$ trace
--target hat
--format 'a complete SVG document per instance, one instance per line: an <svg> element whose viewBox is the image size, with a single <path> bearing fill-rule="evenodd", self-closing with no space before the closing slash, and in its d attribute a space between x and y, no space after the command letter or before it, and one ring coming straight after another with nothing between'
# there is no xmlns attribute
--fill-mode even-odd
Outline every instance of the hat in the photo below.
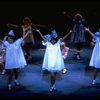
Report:
<svg viewBox="0 0 100 100"><path fill-rule="evenodd" d="M57 33L55 29L54 28L51 32L51 37L57 38L58 37Z"/></svg>
<svg viewBox="0 0 100 100"><path fill-rule="evenodd" d="M15 36L14 31L12 30L10 30L8 34L8 35L13 36Z"/></svg>
<svg viewBox="0 0 100 100"><path fill-rule="evenodd" d="M49 34L45 35L44 34L44 38L48 41L52 40L51 39L51 35Z"/></svg>

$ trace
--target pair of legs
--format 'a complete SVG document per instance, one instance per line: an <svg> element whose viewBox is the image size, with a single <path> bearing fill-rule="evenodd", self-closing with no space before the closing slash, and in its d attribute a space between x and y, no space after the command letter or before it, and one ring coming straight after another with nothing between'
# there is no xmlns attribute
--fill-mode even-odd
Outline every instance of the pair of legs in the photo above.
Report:
<svg viewBox="0 0 100 100"><path fill-rule="evenodd" d="M14 82L16 86L19 86L19 84L17 80L18 78L18 68L14 69L8 69L8 90L11 90L11 84L13 76L14 76L15 80Z"/></svg>
<svg viewBox="0 0 100 100"><path fill-rule="evenodd" d="M56 78L56 74L58 73L54 72L50 72L50 77L51 81L50 79L51 83L51 87L49 91L52 92L54 90L55 91L56 90L55 86Z"/></svg>
<svg viewBox="0 0 100 100"><path fill-rule="evenodd" d="M23 49L24 49L27 60L30 60L32 58L30 52L30 45L32 44L29 43L25 43L23 47Z"/></svg>
<svg viewBox="0 0 100 100"><path fill-rule="evenodd" d="M79 51L83 50L82 49L83 43L81 42L77 42L79 43L75 43L76 49ZM76 55L77 59L80 60L80 52L77 52Z"/></svg>
<svg viewBox="0 0 100 100"><path fill-rule="evenodd" d="M99 68L95 68L95 70L93 78L92 85L94 85L96 81L97 75L100 69Z"/></svg>

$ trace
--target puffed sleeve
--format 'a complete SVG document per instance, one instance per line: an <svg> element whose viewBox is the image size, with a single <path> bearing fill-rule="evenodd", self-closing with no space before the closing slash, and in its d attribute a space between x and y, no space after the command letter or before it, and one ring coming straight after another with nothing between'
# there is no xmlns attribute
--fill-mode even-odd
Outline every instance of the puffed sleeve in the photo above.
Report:
<svg viewBox="0 0 100 100"><path fill-rule="evenodd" d="M24 42L23 39L24 38L20 38L15 42L18 44L22 44Z"/></svg>
<svg viewBox="0 0 100 100"><path fill-rule="evenodd" d="M8 44L8 41L4 41L4 45L7 46L8 46L9 42Z"/></svg>

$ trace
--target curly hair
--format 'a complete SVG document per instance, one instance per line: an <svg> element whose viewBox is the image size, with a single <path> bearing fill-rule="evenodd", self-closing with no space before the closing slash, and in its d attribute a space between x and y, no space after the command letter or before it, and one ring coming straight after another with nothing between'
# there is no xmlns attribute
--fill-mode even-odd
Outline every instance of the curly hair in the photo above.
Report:
<svg viewBox="0 0 100 100"><path fill-rule="evenodd" d="M23 17L23 23L27 22L30 23L31 23L31 19L29 17L25 17L24 19Z"/></svg>
<svg viewBox="0 0 100 100"><path fill-rule="evenodd" d="M78 14L75 14L75 19L79 21L80 20L82 19L82 15L80 13L76 13Z"/></svg>

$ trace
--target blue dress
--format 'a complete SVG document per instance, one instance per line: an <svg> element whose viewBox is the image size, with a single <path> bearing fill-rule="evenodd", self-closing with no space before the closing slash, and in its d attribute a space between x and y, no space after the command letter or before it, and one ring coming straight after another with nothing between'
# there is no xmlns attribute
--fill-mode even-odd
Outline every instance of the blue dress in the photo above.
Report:
<svg viewBox="0 0 100 100"><path fill-rule="evenodd" d="M85 39L84 31L84 27L82 21L76 22L76 20L74 26L73 31L71 37L71 42L76 43L83 42L87 41Z"/></svg>

